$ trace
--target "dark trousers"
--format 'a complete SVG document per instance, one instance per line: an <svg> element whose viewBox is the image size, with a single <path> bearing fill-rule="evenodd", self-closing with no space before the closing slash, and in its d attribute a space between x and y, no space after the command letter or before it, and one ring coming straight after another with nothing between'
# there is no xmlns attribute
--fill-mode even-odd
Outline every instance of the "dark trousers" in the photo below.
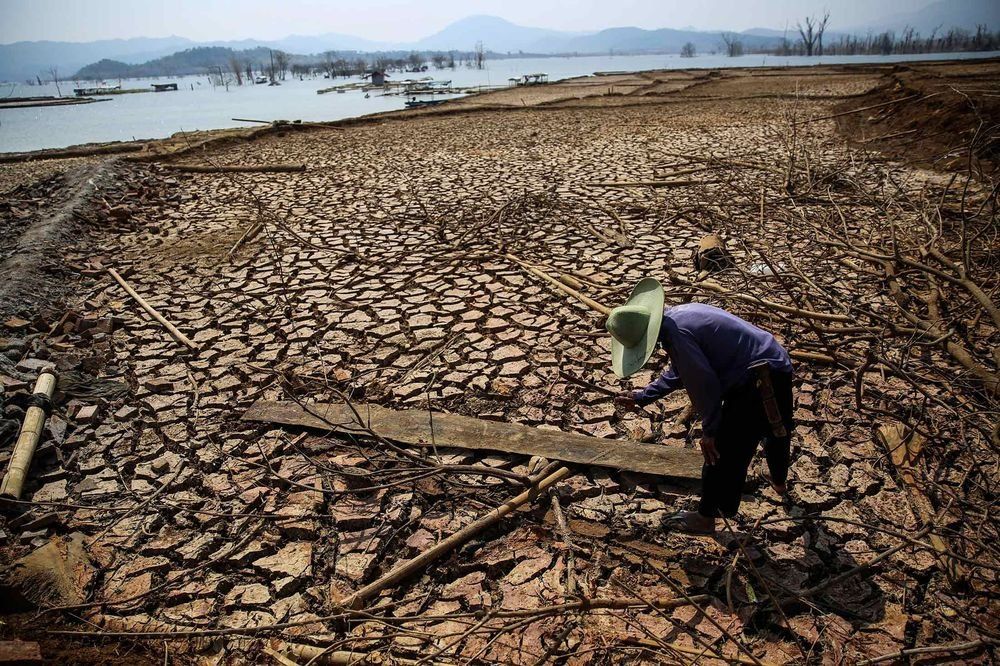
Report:
<svg viewBox="0 0 1000 666"><path fill-rule="evenodd" d="M772 371L771 377L776 399L789 436L778 438L773 436L756 384L751 380L729 392L723 399L722 419L715 443L720 457L714 465L703 465L702 494L698 512L706 516L732 516L737 514L748 469L760 441L765 440L765 456L772 479L777 483L785 483L788 473L790 449L790 435L793 430L792 374Z"/></svg>

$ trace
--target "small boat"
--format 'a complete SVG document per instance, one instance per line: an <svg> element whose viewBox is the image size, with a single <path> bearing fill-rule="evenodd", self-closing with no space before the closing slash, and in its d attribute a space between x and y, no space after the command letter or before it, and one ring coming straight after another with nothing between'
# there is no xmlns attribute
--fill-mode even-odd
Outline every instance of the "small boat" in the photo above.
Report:
<svg viewBox="0 0 1000 666"><path fill-rule="evenodd" d="M414 98L405 102L405 106L408 108L419 108L428 106L432 106L444 103L447 100L418 100Z"/></svg>

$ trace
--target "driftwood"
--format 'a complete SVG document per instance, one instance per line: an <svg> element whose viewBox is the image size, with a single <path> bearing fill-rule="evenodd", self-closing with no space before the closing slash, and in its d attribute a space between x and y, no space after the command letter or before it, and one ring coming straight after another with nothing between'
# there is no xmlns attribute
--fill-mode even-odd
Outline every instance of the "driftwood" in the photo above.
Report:
<svg viewBox="0 0 1000 666"><path fill-rule="evenodd" d="M167 320L132 288L116 270L112 268L108 268L109 273L125 290L148 314L165 328L175 340L193 350L198 350L198 345L192 341Z"/></svg>
<svg viewBox="0 0 1000 666"><path fill-rule="evenodd" d="M305 171L306 167L304 164L236 165L200 165L164 164L166 168L181 172L194 173L274 173L297 172Z"/></svg>
<svg viewBox="0 0 1000 666"><path fill-rule="evenodd" d="M38 443L41 437L46 418L46 411L42 406L32 405L27 409L19 436L16 442L8 466L8 470L0 487L0 496L19 499ZM57 379L52 369L46 369L41 372L34 387L34 395L41 396L41 400L50 401L55 390Z"/></svg>
<svg viewBox="0 0 1000 666"><path fill-rule="evenodd" d="M538 480L532 488L521 493L417 556L398 565L385 575L356 591L342 602L343 607L355 608L381 591L398 583L445 555L453 551L486 529L492 526L520 507L537 498L557 482L570 475L571 471L565 467L560 467Z"/></svg>
<svg viewBox="0 0 1000 666"><path fill-rule="evenodd" d="M540 456L553 460L579 464L600 466L681 479L700 479L703 458L700 453L690 449L581 435L443 413L430 413L424 410L394 410L374 405L354 404L354 408L365 422L360 424L351 406L344 404L317 404L304 406L291 402L272 402L259 400L243 415L242 420L267 422L363 436L369 431L389 441L416 446L427 446L433 441L436 446Z"/></svg>

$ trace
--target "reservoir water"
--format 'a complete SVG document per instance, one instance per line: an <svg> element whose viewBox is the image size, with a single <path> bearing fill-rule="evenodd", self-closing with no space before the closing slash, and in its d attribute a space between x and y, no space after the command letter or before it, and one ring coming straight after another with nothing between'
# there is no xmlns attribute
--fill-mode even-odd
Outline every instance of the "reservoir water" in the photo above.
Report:
<svg viewBox="0 0 1000 666"><path fill-rule="evenodd" d="M124 80L122 88L148 88L151 83L177 82L180 90L172 92L118 95L103 97L106 101L91 104L0 110L0 153L64 147L83 143L160 138L182 131L217 129L242 125L233 119L327 121L404 108L405 97L372 92L367 99L360 90L319 95L315 91L359 79L294 78L290 76L279 85L213 86L207 75L147 80ZM974 53L867 56L794 57L751 55L733 58L710 54L687 59L674 55L632 55L500 59L488 61L484 70L461 67L439 70L431 69L425 74L390 73L390 80L431 76L438 80L451 80L454 86L506 85L509 78L545 72L551 81L591 74L598 71L776 66L804 66L820 64L873 63L996 57L1000 52ZM0 97L56 95L55 85L0 84ZM60 84L63 96L72 95L73 87L91 87L94 83L65 81Z"/></svg>

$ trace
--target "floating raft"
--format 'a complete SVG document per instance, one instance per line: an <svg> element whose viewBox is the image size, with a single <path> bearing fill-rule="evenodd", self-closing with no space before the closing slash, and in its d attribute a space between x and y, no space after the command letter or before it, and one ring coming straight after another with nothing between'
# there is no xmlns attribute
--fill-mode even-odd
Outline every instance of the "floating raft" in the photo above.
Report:
<svg viewBox="0 0 1000 666"><path fill-rule="evenodd" d="M258 400L243 415L241 420L263 422L364 436L369 428L377 435L391 441L412 446L434 446L540 456L569 463L598 466L674 478L695 480L701 477L703 456L695 450L624 440L609 439L437 412L431 413L425 410L395 410L375 405L355 403L354 407L364 422L364 428L358 421L354 411L346 404L314 404L303 407L296 403Z"/></svg>
<svg viewBox="0 0 1000 666"><path fill-rule="evenodd" d="M111 101L107 99L95 99L87 97L64 97L43 96L39 97L21 97L0 99L0 109L9 108L23 108L87 104L96 102Z"/></svg>

